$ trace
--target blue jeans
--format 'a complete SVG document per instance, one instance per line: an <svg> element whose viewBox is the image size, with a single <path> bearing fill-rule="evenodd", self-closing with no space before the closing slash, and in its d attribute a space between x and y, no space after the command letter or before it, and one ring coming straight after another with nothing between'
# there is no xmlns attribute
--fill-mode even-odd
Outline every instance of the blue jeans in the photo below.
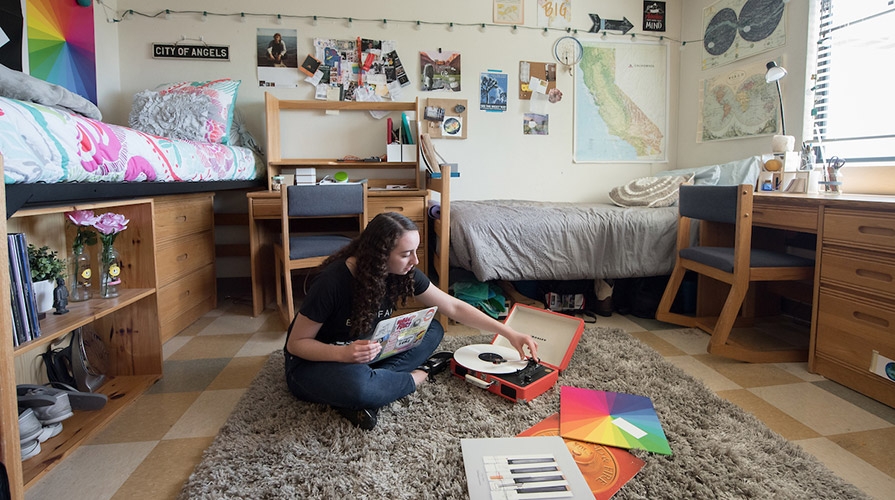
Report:
<svg viewBox="0 0 895 500"><path fill-rule="evenodd" d="M308 361L295 356L284 350L285 359L286 382L291 393L300 400L343 408L356 409L370 409L382 407L415 391L416 385L410 373L425 362L434 352L444 337L444 329L436 319L430 325L421 344L414 348L381 361L371 364Z"/></svg>

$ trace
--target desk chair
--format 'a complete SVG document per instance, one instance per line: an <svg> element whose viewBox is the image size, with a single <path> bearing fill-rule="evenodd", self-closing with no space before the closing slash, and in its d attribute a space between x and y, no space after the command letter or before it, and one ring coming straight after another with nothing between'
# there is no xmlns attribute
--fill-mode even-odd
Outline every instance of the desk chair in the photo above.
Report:
<svg viewBox="0 0 895 500"><path fill-rule="evenodd" d="M815 261L786 253L751 248L753 186L744 184L739 186L704 186L682 185L680 189L677 245L678 253L673 271L655 315L658 320L689 327L697 327L712 335L707 352L745 362L790 362L807 360L807 349L757 350L735 342L730 335L752 281L776 281L813 280ZM687 270L731 285L718 317L696 317L670 312L671 307ZM692 220L700 220L700 242L710 232L732 230L733 246L691 246L690 229Z"/></svg>
<svg viewBox="0 0 895 500"><path fill-rule="evenodd" d="M367 190L365 184L317 184L283 186L281 194L281 212L282 229L279 242L274 244L277 307L284 324L289 325L295 314L292 283L292 271L298 269L308 269L317 267L331 255L337 252L351 241L350 235L358 234L366 225ZM311 226L309 219L319 219L318 224L330 232L321 232L319 227L299 232L289 223L297 219L304 219L304 225ZM347 231L334 231L331 227L338 224L338 218L356 218L356 227Z"/></svg>

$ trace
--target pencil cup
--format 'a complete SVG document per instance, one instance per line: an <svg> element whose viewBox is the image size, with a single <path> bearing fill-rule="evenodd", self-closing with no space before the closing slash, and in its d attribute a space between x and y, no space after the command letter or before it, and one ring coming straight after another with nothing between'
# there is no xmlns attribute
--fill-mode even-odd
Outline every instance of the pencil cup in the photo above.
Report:
<svg viewBox="0 0 895 500"><path fill-rule="evenodd" d="M830 175L828 180L822 180L818 182L818 192L827 195L838 195L842 193L842 189L843 181L841 172L836 171Z"/></svg>

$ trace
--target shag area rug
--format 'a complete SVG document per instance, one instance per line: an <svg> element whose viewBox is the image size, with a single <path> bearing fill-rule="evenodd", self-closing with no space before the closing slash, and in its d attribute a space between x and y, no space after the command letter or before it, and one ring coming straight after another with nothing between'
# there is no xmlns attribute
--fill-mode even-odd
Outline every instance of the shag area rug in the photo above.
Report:
<svg viewBox="0 0 895 500"><path fill-rule="evenodd" d="M274 352L248 389L182 489L180 499L214 498L429 499L468 499L460 438L511 437L559 410L559 386L564 385L650 396L674 454L667 456L631 450L647 463L613 498L719 498L840 499L867 498L859 489L839 478L798 446L790 443L749 414L722 398L622 330L590 326L584 333L567 370L560 376L558 385L529 403L516 404L469 384L447 372L409 396L381 410L377 427L372 431L358 430L328 407L297 401L285 386L282 352ZM446 337L441 348L452 351L464 345L490 342L491 336Z"/></svg>

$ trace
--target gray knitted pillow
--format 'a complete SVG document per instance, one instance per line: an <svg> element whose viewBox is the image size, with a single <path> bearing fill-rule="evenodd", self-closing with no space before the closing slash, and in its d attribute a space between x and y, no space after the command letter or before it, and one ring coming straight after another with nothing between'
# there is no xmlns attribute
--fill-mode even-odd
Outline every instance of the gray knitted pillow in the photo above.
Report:
<svg viewBox="0 0 895 500"><path fill-rule="evenodd" d="M678 201L679 186L684 183L689 182L693 179L693 174L678 176L646 177L633 180L626 184L612 189L609 194L610 198L616 205L624 207L634 207L638 206L651 207L665 207L673 205Z"/></svg>

